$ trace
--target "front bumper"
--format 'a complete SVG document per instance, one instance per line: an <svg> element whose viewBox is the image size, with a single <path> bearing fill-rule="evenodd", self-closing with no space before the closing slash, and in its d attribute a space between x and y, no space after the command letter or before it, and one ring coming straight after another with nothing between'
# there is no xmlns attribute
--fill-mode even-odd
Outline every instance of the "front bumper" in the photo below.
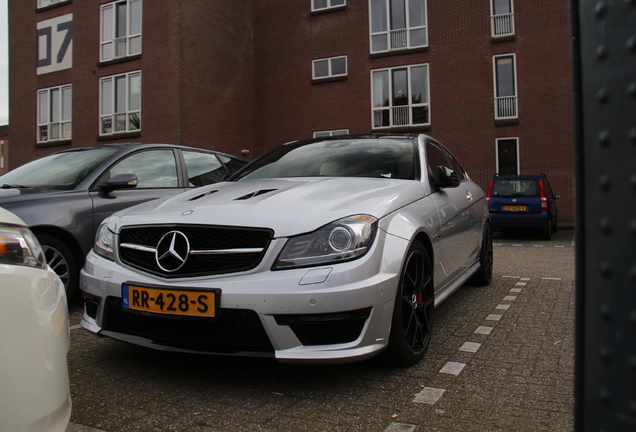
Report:
<svg viewBox="0 0 636 432"><path fill-rule="evenodd" d="M173 280L148 275L90 253L81 274L81 288L85 294L85 310L81 325L90 331L128 342L161 350L229 355L272 356L283 362L342 362L362 360L378 353L387 345L401 263L408 246L407 240L386 234L380 230L375 243L367 255L354 261L321 267L270 271L271 265L284 243L284 239L273 241L265 258L256 269L245 273ZM171 319L167 317L147 316L127 312L121 309L121 285L126 282L181 289L220 289L220 316L213 319Z"/></svg>

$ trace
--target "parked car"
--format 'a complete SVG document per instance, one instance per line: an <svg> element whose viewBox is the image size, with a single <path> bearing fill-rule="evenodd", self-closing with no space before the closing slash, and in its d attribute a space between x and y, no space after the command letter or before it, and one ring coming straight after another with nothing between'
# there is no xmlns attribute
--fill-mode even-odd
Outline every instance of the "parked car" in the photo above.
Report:
<svg viewBox="0 0 636 432"><path fill-rule="evenodd" d="M37 431L58 432L66 431L71 413L71 403L67 358L69 347L69 330L67 304L64 287L59 277L47 266L41 246L24 222L10 212L0 208L0 285L2 289L2 300L0 304L0 420L0 431Z"/></svg>
<svg viewBox="0 0 636 432"><path fill-rule="evenodd" d="M282 362L341 362L365 359L384 351L386 358L395 365L411 365L422 359L431 338L434 308L470 278L477 284L489 284L492 273L492 243L485 195L446 148L428 136L366 136L323 138L286 144L253 161L225 182L183 193L167 200L139 205L115 214L103 221L80 278L86 306L81 325L89 331L138 345L172 351L233 355L272 356Z"/></svg>
<svg viewBox="0 0 636 432"><path fill-rule="evenodd" d="M558 214L557 206L555 201L560 198L560 194L554 194L545 174L537 175L496 175L489 183L487 194L491 216L491 222L494 229L533 229L539 232L544 240L550 240L552 233L557 232Z"/></svg>
<svg viewBox="0 0 636 432"><path fill-rule="evenodd" d="M62 279L70 300L78 287L79 273L86 255L93 245L96 231L102 220L114 212L132 205L163 197L174 195L187 189L207 185L221 180L246 164L247 160L222 153L190 147L164 144L110 144L101 146L77 148L55 153L28 163L0 176L0 206L15 213L27 223L43 246L48 263Z"/></svg>

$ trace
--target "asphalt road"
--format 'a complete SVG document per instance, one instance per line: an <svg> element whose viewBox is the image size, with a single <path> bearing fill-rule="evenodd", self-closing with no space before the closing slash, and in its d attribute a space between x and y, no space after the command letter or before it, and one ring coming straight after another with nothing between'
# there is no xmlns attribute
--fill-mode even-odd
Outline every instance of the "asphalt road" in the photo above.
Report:
<svg viewBox="0 0 636 432"><path fill-rule="evenodd" d="M435 334L426 356L418 365L407 368L392 368L375 359L360 363L324 366L278 364L275 360L184 355L145 349L91 334L78 326L82 311L81 302L71 303L71 345L69 360L73 409L69 432L120 431L363 431L367 432L456 431L571 431L573 427L574 351L574 231L565 229L557 232L549 242L524 234L496 233L494 240L494 280L489 287L464 286L435 310Z"/></svg>

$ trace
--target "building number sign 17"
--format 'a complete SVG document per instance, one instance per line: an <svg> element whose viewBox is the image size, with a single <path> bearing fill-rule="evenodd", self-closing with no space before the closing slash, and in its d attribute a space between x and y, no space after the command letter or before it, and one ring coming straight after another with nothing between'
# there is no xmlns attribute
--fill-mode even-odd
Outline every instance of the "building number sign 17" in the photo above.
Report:
<svg viewBox="0 0 636 432"><path fill-rule="evenodd" d="M37 56L36 67L38 75L54 72L60 70L72 68L72 41L73 33L72 28L73 18L72 14L65 15L42 21L37 23Z"/></svg>

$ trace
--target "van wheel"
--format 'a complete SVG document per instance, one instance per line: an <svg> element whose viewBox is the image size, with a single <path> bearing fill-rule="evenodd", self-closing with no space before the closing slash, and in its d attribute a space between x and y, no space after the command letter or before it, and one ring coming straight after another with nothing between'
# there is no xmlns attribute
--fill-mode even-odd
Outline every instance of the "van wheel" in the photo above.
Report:
<svg viewBox="0 0 636 432"><path fill-rule="evenodd" d="M36 236L41 244L44 252L47 263L52 269L61 279L66 291L68 301L70 301L78 287L79 277L77 265L69 248L62 242L56 238L46 234L37 234Z"/></svg>
<svg viewBox="0 0 636 432"><path fill-rule="evenodd" d="M433 275L431 262L423 245L419 241L415 240L409 249L402 270L396 296L388 345L384 352L384 356L390 364L397 366L410 366L418 363L423 357L429 345L432 333L434 302Z"/></svg>

